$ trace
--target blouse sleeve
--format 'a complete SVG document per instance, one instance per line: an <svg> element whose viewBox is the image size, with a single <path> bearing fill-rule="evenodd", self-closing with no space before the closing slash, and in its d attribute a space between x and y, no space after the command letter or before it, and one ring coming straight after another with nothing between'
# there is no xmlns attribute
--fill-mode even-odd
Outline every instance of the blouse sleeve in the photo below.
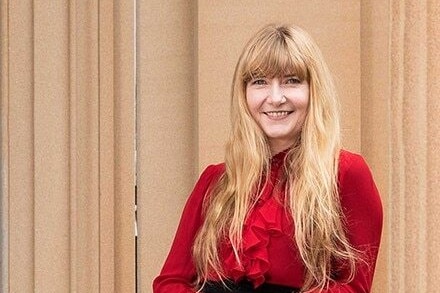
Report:
<svg viewBox="0 0 440 293"><path fill-rule="evenodd" d="M202 206L205 195L211 182L217 179L220 174L221 165L211 165L205 169L201 175L185 205L178 228L177 229L174 240L167 258L160 273L153 282L153 293L191 293L195 292L191 283L196 279L196 272L191 253L194 239L197 232L202 222Z"/></svg>
<svg viewBox="0 0 440 293"><path fill-rule="evenodd" d="M345 217L348 237L352 245L361 252L362 259L358 264L354 278L350 283L335 283L326 290L315 292L330 293L365 293L370 292L380 243L382 228L383 216L381 200L370 170L362 157L351 153L346 154L341 159L339 181L339 187L341 198L341 203ZM347 276L348 272L346 271L341 274Z"/></svg>

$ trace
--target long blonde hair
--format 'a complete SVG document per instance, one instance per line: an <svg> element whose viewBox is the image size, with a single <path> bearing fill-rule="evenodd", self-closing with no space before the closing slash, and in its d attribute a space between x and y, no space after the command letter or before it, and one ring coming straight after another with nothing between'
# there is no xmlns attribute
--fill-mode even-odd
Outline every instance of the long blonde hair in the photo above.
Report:
<svg viewBox="0 0 440 293"><path fill-rule="evenodd" d="M211 189L205 201L205 220L196 237L193 248L193 255L197 271L199 284L203 284L214 271L221 279L225 278L218 252L219 245L225 237L229 238L238 262L240 262L242 231L247 216L261 191L257 188L262 185L261 180L269 169L271 155L266 136L250 114L246 101L246 84L254 75L272 77L294 73L299 79L308 81L310 94L308 112L300 135L286 155L285 166L287 200L286 204L294 223L294 239L306 269L303 290L327 287L333 280L337 264L347 266L351 273L347 280L353 279L358 253L349 243L344 228L343 216L338 193L337 181L340 140L339 112L335 89L328 69L317 46L307 33L295 26L269 25L259 31L246 45L236 66L232 88L231 113L231 130L225 153L225 172Z"/></svg>

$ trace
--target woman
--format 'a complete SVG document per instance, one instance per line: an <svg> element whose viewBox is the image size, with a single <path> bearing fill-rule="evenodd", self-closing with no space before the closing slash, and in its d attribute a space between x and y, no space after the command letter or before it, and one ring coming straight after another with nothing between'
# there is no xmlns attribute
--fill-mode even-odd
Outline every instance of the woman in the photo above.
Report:
<svg viewBox="0 0 440 293"><path fill-rule="evenodd" d="M334 85L319 49L307 33L295 26L269 25L258 32L246 45L236 67L232 89L231 133L226 148L225 163L208 167L202 174L187 203L169 255L160 274L153 283L154 293L218 292L370 292L382 228L382 208L378 192L369 169L361 156L341 149L338 110Z"/></svg>

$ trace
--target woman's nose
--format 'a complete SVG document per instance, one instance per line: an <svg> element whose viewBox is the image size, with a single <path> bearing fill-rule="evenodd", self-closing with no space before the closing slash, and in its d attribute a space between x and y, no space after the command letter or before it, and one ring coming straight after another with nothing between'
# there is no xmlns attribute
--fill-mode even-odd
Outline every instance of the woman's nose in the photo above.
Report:
<svg viewBox="0 0 440 293"><path fill-rule="evenodd" d="M276 106L280 105L281 104L285 101L285 98L282 90L278 83L274 83L272 86L269 94L270 102Z"/></svg>

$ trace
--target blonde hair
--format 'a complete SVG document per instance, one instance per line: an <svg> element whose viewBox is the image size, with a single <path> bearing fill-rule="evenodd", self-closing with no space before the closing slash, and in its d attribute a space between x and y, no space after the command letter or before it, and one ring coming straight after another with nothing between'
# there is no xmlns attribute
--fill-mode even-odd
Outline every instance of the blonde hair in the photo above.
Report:
<svg viewBox="0 0 440 293"><path fill-rule="evenodd" d="M295 231L294 239L306 269L303 290L327 287L333 280L338 268L335 264L347 266L350 272L347 281L353 279L358 253L349 243L344 228L343 215L339 199L337 181L340 146L340 130L337 97L331 76L318 47L306 32L296 26L268 25L259 31L246 45L236 66L232 88L231 113L231 130L225 153L225 172L210 190L205 202L205 220L196 237L193 248L193 255L197 271L199 284L203 284L214 271L221 279L225 278L218 252L219 245L224 238L229 238L238 262L242 243L242 229L248 214L261 192L258 187L264 185L261 181L270 168L270 160L271 154L267 138L250 114L246 101L246 84L254 76L275 77L293 73L302 80L308 80L310 94L308 112L300 136L294 141L285 158L284 169L286 181L286 207L293 219Z"/></svg>

